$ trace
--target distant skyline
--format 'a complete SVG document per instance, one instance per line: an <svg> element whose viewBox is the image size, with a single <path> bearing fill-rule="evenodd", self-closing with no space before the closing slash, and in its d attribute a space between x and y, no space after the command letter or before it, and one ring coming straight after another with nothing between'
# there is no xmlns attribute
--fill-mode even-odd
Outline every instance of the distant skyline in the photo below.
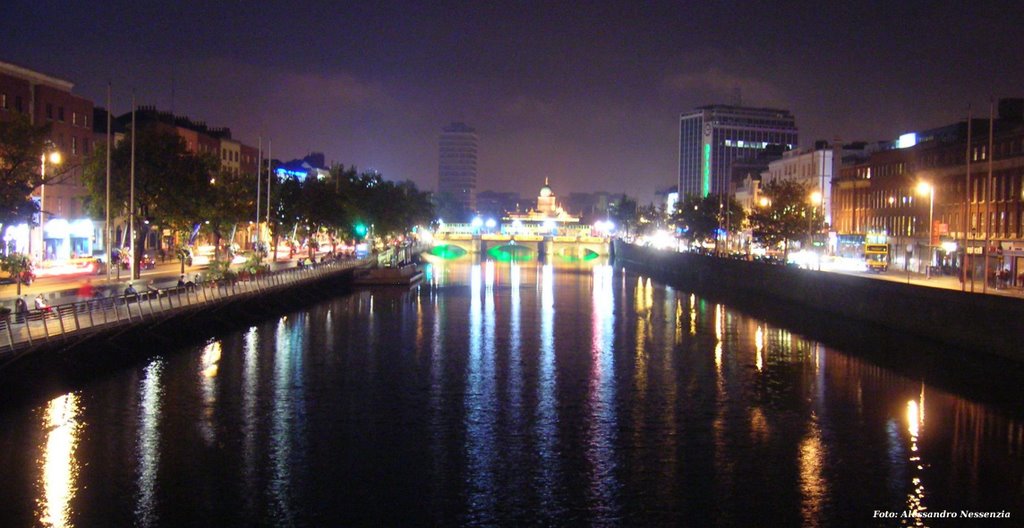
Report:
<svg viewBox="0 0 1024 528"><path fill-rule="evenodd" d="M436 188L438 163L437 139L442 127L455 120L470 124L479 134L478 190L514 191L531 197L548 177L558 195L594 191L625 192L647 202L657 189L675 185L679 114L701 105L719 103L777 107L793 111L803 147L818 139L879 140L964 119L971 104L976 115L987 115L989 98L1024 96L1024 48L1018 43L1024 12L1015 2L871 2L851 3L789 2L783 6L739 2L592 2L583 4L420 2L290 2L220 3L65 2L8 0L0 26L0 59L74 82L75 92L104 106L107 82L114 84L114 112L127 111L133 88L139 102L231 129L235 138L254 145L259 137L272 139L275 158L299 158L311 151L324 152L328 160L380 171L388 179L410 179L426 190Z"/></svg>

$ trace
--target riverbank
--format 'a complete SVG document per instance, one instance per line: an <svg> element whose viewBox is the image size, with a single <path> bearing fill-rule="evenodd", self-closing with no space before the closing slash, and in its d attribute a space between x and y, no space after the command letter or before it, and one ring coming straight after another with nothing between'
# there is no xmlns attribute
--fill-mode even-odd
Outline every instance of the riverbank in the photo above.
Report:
<svg viewBox="0 0 1024 528"><path fill-rule="evenodd" d="M329 263L303 269L291 269L248 280L222 281L201 286L143 293L132 296L109 297L98 301L57 306L48 314L35 310L21 318L12 315L4 324L3 332L12 343L0 358L0 401L7 401L53 390L62 390L173 346L192 343L219 332L240 328L347 291L351 285L353 271L367 263L359 261Z"/></svg>
<svg viewBox="0 0 1024 528"><path fill-rule="evenodd" d="M990 356L1024 364L1024 301L1018 298L995 295L973 294L949 289L931 288L858 276L823 272L694 254L655 250L615 241L616 260L629 268L644 272L695 291L771 299L804 307L846 320L864 322L938 342L955 348L968 358ZM879 348L886 349L886 343L879 343Z"/></svg>

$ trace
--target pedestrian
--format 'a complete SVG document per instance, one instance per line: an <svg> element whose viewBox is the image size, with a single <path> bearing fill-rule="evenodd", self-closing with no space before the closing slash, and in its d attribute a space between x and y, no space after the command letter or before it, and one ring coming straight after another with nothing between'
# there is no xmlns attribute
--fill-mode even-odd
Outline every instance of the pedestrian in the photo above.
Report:
<svg viewBox="0 0 1024 528"><path fill-rule="evenodd" d="M181 274L177 283L177 287L180 288L184 287L186 285L185 280L185 276Z"/></svg>
<svg viewBox="0 0 1024 528"><path fill-rule="evenodd" d="M93 287L91 283L91 279L87 279L79 289L78 292L78 298L86 300L93 298Z"/></svg>
<svg viewBox="0 0 1024 528"><path fill-rule="evenodd" d="M125 288L124 293L125 296L134 295L138 294L137 293L132 283L129 283L127 287Z"/></svg>
<svg viewBox="0 0 1024 528"><path fill-rule="evenodd" d="M21 323L24 319L25 313L28 312L28 305L23 296L19 296L15 302L15 315L16 313L15 321Z"/></svg>
<svg viewBox="0 0 1024 528"><path fill-rule="evenodd" d="M34 305L36 309L40 309L40 310L49 308L42 294L40 292L37 296L34 301Z"/></svg>

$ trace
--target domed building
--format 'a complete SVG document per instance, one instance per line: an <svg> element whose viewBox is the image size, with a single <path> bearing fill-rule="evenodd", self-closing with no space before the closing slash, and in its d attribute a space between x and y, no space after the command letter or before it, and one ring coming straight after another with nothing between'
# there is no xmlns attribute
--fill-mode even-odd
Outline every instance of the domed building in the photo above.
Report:
<svg viewBox="0 0 1024 528"><path fill-rule="evenodd" d="M544 186L540 190L537 200L537 205L535 209L522 214L514 213L509 215L507 220L514 221L543 223L541 222L552 221L558 223L578 223L581 219L568 213L558 205L556 197L549 183L548 178L545 178Z"/></svg>

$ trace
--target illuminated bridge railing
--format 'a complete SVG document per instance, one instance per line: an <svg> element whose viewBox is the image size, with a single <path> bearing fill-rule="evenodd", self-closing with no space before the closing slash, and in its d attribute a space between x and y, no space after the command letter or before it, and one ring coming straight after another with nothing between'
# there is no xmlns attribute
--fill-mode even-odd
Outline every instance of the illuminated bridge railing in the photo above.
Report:
<svg viewBox="0 0 1024 528"><path fill-rule="evenodd" d="M146 291L136 294L105 297L9 314L0 318L0 363L12 358L19 352L56 341L70 343L91 333L119 326L125 326L167 317L177 312L193 310L239 298L286 288L290 286L317 280L344 270L365 265L362 260L324 263L229 280L209 281L195 285Z"/></svg>

